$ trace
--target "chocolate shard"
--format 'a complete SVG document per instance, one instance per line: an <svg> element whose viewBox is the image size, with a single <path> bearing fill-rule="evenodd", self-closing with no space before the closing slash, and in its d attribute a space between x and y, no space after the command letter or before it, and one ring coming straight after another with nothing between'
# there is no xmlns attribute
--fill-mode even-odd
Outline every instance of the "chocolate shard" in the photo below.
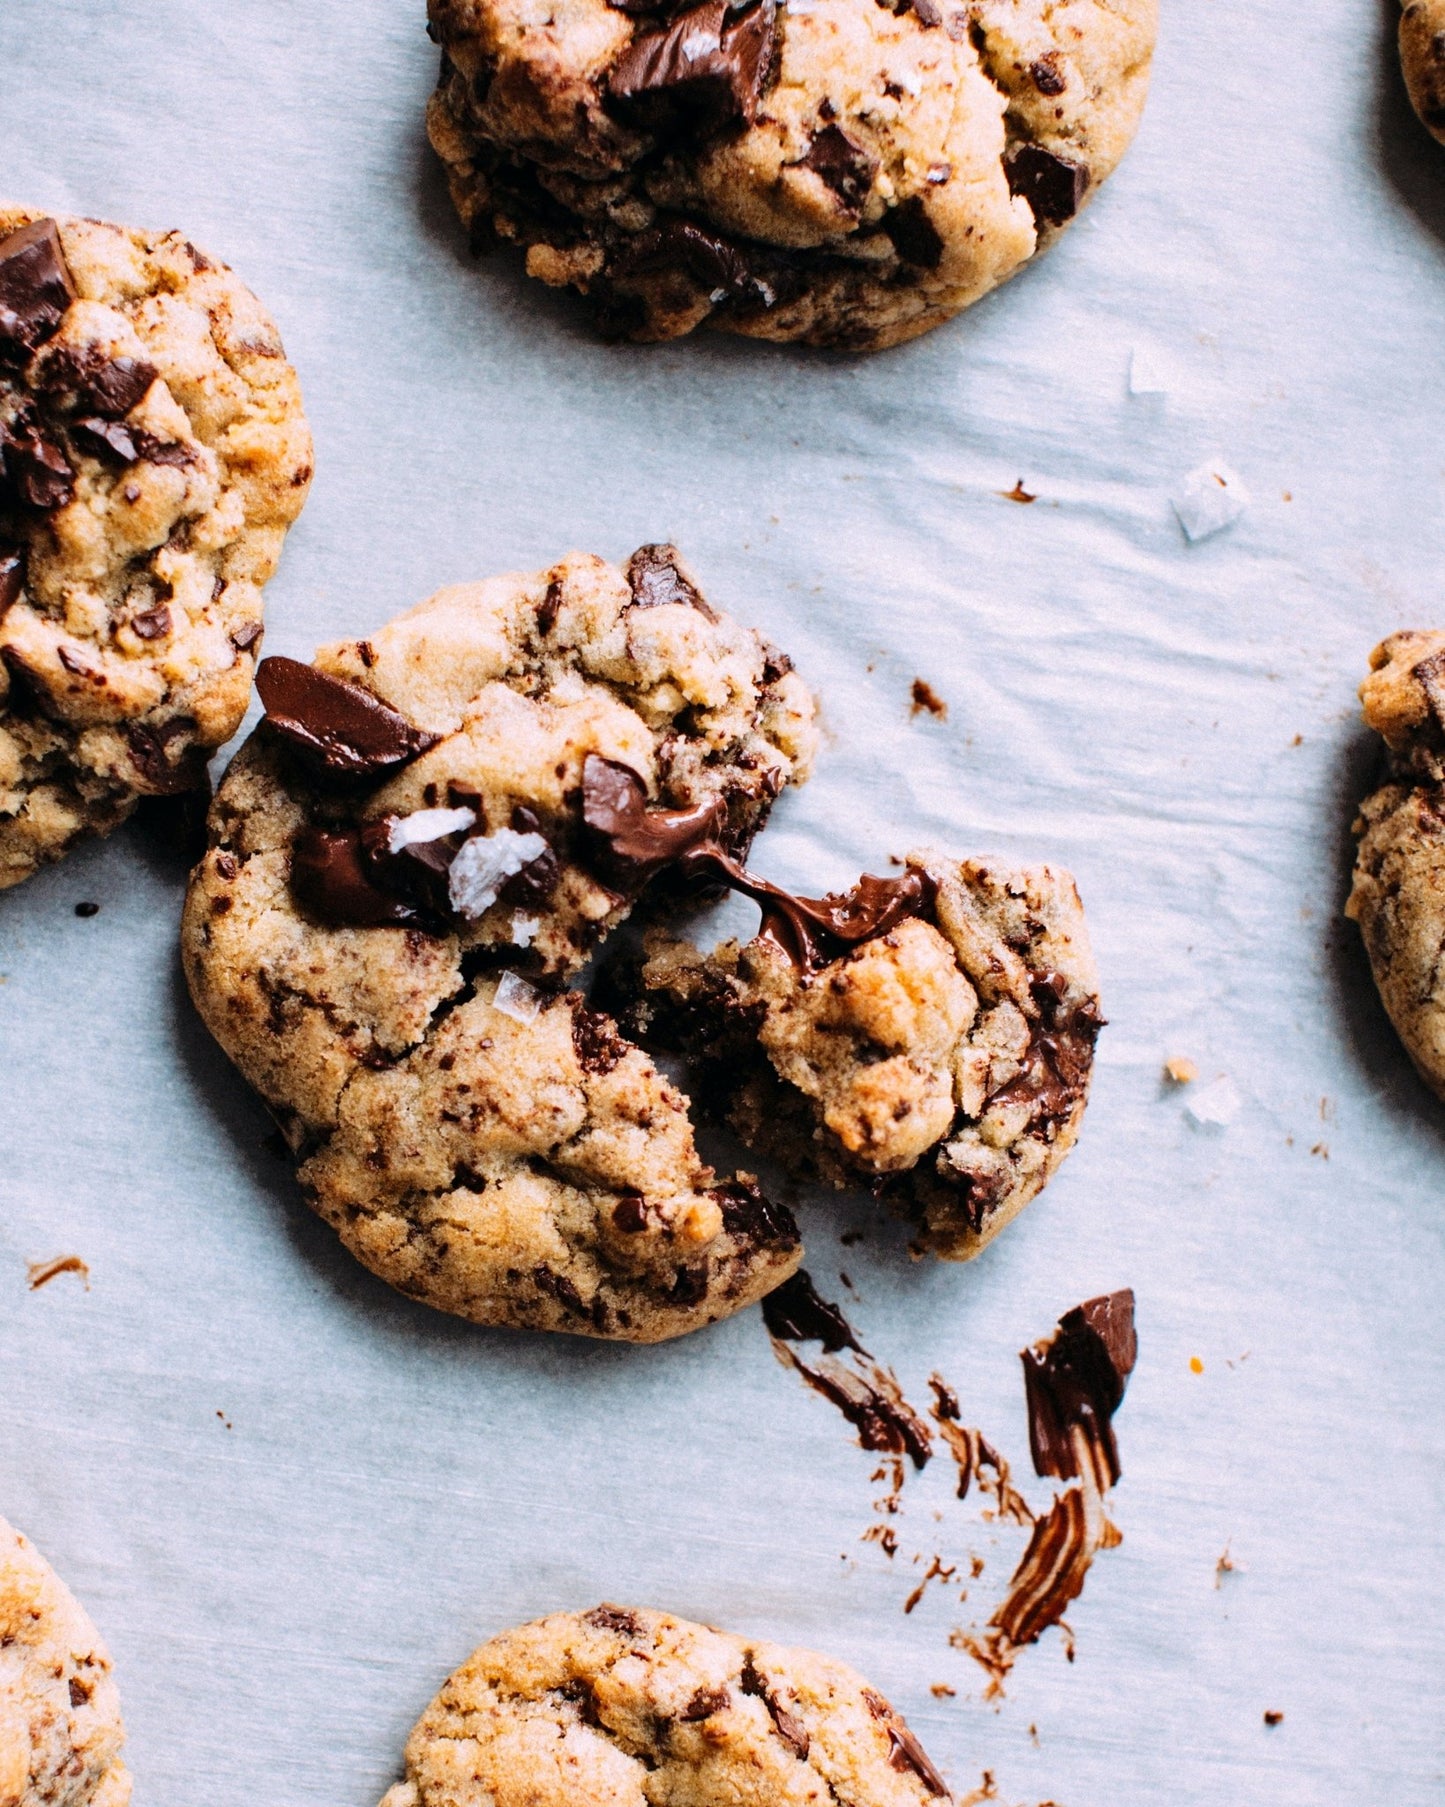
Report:
<svg viewBox="0 0 1445 1807"><path fill-rule="evenodd" d="M33 508L47 512L68 505L74 497L75 473L60 446L48 435L34 411L26 409L0 432L0 445L6 477L22 502Z"/></svg>
<svg viewBox="0 0 1445 1807"><path fill-rule="evenodd" d="M77 347L64 343L48 353L37 380L38 386L61 406L73 406L114 421L130 412L146 394L158 376L157 368L145 360L127 356L111 357L94 346Z"/></svg>
<svg viewBox="0 0 1445 1807"><path fill-rule="evenodd" d="M762 1300L762 1309L765 1323L771 1335L786 1341L820 1341L826 1354L846 1348L867 1355L838 1306L820 1297L807 1271L800 1270Z"/></svg>
<svg viewBox="0 0 1445 1807"><path fill-rule="evenodd" d="M291 851L290 888L299 902L327 925L369 927L419 925L418 911L403 899L380 889L375 883L363 847L361 831L352 827L333 831L306 824L298 833Z"/></svg>
<svg viewBox="0 0 1445 1807"><path fill-rule="evenodd" d="M890 1370L860 1358L851 1367L825 1353L814 1365L806 1362L782 1340L775 1338L773 1346L814 1390L835 1405L856 1430L861 1448L874 1452L908 1456L920 1471L932 1457L932 1431L903 1395L896 1377Z"/></svg>
<svg viewBox="0 0 1445 1807"><path fill-rule="evenodd" d="M795 1218L788 1208L767 1198L756 1184L735 1180L713 1189L711 1195L721 1207L725 1231L738 1241L752 1246L789 1250L799 1246L801 1238Z"/></svg>
<svg viewBox="0 0 1445 1807"><path fill-rule="evenodd" d="M121 421L95 416L78 419L72 422L70 430L74 439L82 448L101 456L110 456L127 465L136 462L140 455L136 435Z"/></svg>
<svg viewBox="0 0 1445 1807"><path fill-rule="evenodd" d="M944 248L943 240L929 217L922 196L914 195L901 202L884 217L882 228L904 263L925 270L937 269L942 259Z"/></svg>
<svg viewBox="0 0 1445 1807"><path fill-rule="evenodd" d="M738 10L726 0L704 0L661 28L638 33L609 72L604 89L605 104L616 117L641 130L663 136L705 137L735 123L752 124L772 58L775 32L775 0L753 0Z"/></svg>
<svg viewBox="0 0 1445 1807"><path fill-rule="evenodd" d="M1062 226L1072 219L1082 205L1089 183L1089 172L1085 166L1060 156L1038 144L1022 143L1010 149L1003 160L1011 193L1026 199L1039 226Z"/></svg>
<svg viewBox="0 0 1445 1807"><path fill-rule="evenodd" d="M24 590L25 576L25 556L22 550L13 546L0 544L0 620L4 619L9 610L19 599Z"/></svg>
<svg viewBox="0 0 1445 1807"><path fill-rule="evenodd" d="M264 659L257 668L256 683L271 727L292 744L318 759L328 771L353 776L374 776L404 765L435 744L438 737L419 729L368 690L290 658L275 656Z"/></svg>
<svg viewBox="0 0 1445 1807"><path fill-rule="evenodd" d="M648 608L683 603L695 609L714 624L720 619L694 585L684 576L680 567L681 556L676 547L667 542L641 546L629 559L626 572L635 607Z"/></svg>
<svg viewBox="0 0 1445 1807"><path fill-rule="evenodd" d="M1053 1337L1022 1352L1032 1455L1037 1474L1069 1480L1082 1474L1077 1432L1090 1452L1101 1488L1117 1483L1121 1470L1112 1419L1124 1396L1126 1384L1137 1358L1133 1291L1126 1289L1090 1300L1063 1315Z"/></svg>
<svg viewBox="0 0 1445 1807"><path fill-rule="evenodd" d="M871 1714L883 1727L890 1740L889 1765L900 1773L913 1770L932 1796L947 1796L949 1792L946 1782L923 1750L917 1739L891 1704L873 1689L864 1688L863 1696Z"/></svg>
<svg viewBox="0 0 1445 1807"><path fill-rule="evenodd" d="M608 864L635 883L695 850L715 842L722 826L723 806L717 798L681 810L649 805L644 781L630 768L591 752L583 762L583 822L600 845Z"/></svg>
<svg viewBox="0 0 1445 1807"><path fill-rule="evenodd" d="M816 173L849 211L859 211L870 190L878 167L876 160L835 124L828 124L813 137L807 153L801 161L802 165Z"/></svg>
<svg viewBox="0 0 1445 1807"><path fill-rule="evenodd" d="M76 298L76 289L68 269L54 219L41 219L0 240L0 349L13 360L26 358L57 332L66 311Z"/></svg>
<svg viewBox="0 0 1445 1807"><path fill-rule="evenodd" d="M741 251L727 240L677 216L667 216L629 241L613 261L610 274L623 277L677 268L712 296L721 290L724 297L739 298L757 288L751 267Z"/></svg>

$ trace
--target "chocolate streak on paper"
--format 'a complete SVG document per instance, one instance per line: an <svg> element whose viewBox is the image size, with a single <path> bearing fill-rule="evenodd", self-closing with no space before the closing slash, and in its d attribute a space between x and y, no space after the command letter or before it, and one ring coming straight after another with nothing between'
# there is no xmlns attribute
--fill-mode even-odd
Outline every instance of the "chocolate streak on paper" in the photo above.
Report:
<svg viewBox="0 0 1445 1807"><path fill-rule="evenodd" d="M929 1383L936 1401L931 1414L942 1438L954 1458L958 1473L957 1498L965 1500L975 1482L980 1491L994 1498L997 1515L1027 1527L1035 1523L1035 1515L1012 1481L1008 1463L978 1428L963 1425L957 1396L940 1375L933 1374Z"/></svg>
<svg viewBox="0 0 1445 1807"><path fill-rule="evenodd" d="M838 1306L821 1298L806 1270L799 1270L762 1301L763 1318L772 1336L790 1342L821 1341L825 1353L835 1353L845 1348L867 1355Z"/></svg>

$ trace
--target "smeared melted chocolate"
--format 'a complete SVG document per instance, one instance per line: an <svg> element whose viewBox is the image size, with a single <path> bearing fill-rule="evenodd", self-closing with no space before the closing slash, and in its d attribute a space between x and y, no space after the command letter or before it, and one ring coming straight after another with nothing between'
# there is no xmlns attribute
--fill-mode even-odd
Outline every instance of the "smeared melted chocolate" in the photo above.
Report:
<svg viewBox="0 0 1445 1807"><path fill-rule="evenodd" d="M609 865L635 883L697 849L715 842L722 826L723 806L716 798L681 811L649 805L644 781L629 767L590 753L583 762L583 822L599 843Z"/></svg>
<svg viewBox="0 0 1445 1807"><path fill-rule="evenodd" d="M290 880L292 891L300 903L327 924L359 927L416 926L421 919L416 908L402 897L378 887L364 849L362 831L355 828L330 830L308 825L300 830L292 846Z"/></svg>
<svg viewBox="0 0 1445 1807"><path fill-rule="evenodd" d="M404 765L435 744L438 737L421 730L366 689L289 658L269 656L257 668L256 683L271 727L288 741L319 761L328 771L353 776L375 776Z"/></svg>
<svg viewBox="0 0 1445 1807"><path fill-rule="evenodd" d="M775 26L775 0L756 0L737 11L725 0L704 0L661 28L639 32L608 74L604 97L609 110L631 126L660 135L708 136L731 124L752 124L772 55Z"/></svg>
<svg viewBox="0 0 1445 1807"><path fill-rule="evenodd" d="M12 361L22 361L56 334L68 307L76 300L76 290L65 260L55 220L49 218L33 222L0 240L0 350Z"/></svg>
<svg viewBox="0 0 1445 1807"><path fill-rule="evenodd" d="M1133 1291L1128 1289L1087 1301L1063 1316L1052 1338L1021 1352L1029 1414L1030 1442L1036 1472L1065 1480L1082 1475L1075 1432L1097 1458L1090 1468L1102 1466L1104 1487L1117 1483L1121 1470L1112 1420L1124 1396L1126 1384L1137 1358Z"/></svg>
<svg viewBox="0 0 1445 1807"><path fill-rule="evenodd" d="M800 1270L762 1300L763 1318L772 1336L790 1342L819 1341L826 1353L835 1353L845 1348L867 1355L839 1307L820 1297L807 1271Z"/></svg>
<svg viewBox="0 0 1445 1807"><path fill-rule="evenodd" d="M1019 1073L988 1097L989 1106L1028 1104L1037 1119L1056 1122L1068 1118L1086 1094L1093 1063L1093 1048L1105 1021L1094 999L1088 998L1073 1007L1064 1004L1068 983L1061 973L1049 970L1031 974L1031 992L1040 1013Z"/></svg>

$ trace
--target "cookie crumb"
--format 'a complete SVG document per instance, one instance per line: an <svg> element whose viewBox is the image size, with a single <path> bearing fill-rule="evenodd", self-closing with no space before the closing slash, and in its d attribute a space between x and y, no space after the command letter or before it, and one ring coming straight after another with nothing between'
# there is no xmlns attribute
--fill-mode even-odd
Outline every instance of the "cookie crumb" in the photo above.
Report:
<svg viewBox="0 0 1445 1807"><path fill-rule="evenodd" d="M1204 1372L1204 1364L1202 1359L1197 1356L1191 1356L1189 1359L1189 1368L1192 1373L1198 1375Z"/></svg>
<svg viewBox="0 0 1445 1807"><path fill-rule="evenodd" d="M1022 505L1028 505L1034 503L1037 499L1036 494L1027 491L1020 476L1013 489L997 493L1003 498Z"/></svg>
<svg viewBox="0 0 1445 1807"><path fill-rule="evenodd" d="M1165 1061L1164 1068L1164 1075L1167 1081L1176 1086L1184 1086L1194 1082L1198 1077L1198 1068L1193 1060L1184 1056L1174 1056Z"/></svg>
<svg viewBox="0 0 1445 1807"><path fill-rule="evenodd" d="M935 1698L956 1698L957 1690L951 1684L940 1682L931 1685L930 1691Z"/></svg>
<svg viewBox="0 0 1445 1807"><path fill-rule="evenodd" d="M1264 1724L1269 1727L1275 1727L1282 1723L1285 1716L1283 1712L1278 1710L1266 1710L1263 1715Z"/></svg>
<svg viewBox="0 0 1445 1807"><path fill-rule="evenodd" d="M1232 1558L1230 1546L1227 1545L1215 1564L1215 1590L1221 1587L1225 1575L1238 1572L1238 1566Z"/></svg>
<svg viewBox="0 0 1445 1807"><path fill-rule="evenodd" d="M912 701L910 713L914 716L925 711L940 720L946 720L948 716L948 705L923 678L919 677L913 681L911 693Z"/></svg>
<svg viewBox="0 0 1445 1807"><path fill-rule="evenodd" d="M87 919L96 916L100 910L100 905L93 901L80 901L74 907L74 914L80 918Z"/></svg>
<svg viewBox="0 0 1445 1807"><path fill-rule="evenodd" d="M90 1289L88 1264L78 1255L70 1254L28 1264L28 1288L32 1293L63 1274L74 1273L81 1279L87 1293Z"/></svg>

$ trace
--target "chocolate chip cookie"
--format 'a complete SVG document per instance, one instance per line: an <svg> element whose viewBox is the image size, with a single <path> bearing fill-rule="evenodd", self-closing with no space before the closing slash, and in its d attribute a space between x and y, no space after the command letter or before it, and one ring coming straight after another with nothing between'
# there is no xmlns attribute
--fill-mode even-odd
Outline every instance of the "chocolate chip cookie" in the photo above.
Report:
<svg viewBox="0 0 1445 1807"><path fill-rule="evenodd" d="M0 1807L125 1807L131 1798L131 1779L121 1756L124 1734L110 1657L90 1619L32 1544L0 1518Z"/></svg>
<svg viewBox="0 0 1445 1807"><path fill-rule="evenodd" d="M442 72L427 115L431 140L446 165L453 201L478 248L497 238L524 246L529 275L587 294L607 337L662 341L707 325L735 334L869 350L910 339L947 319L1013 275L1065 227L1124 155L1142 113L1156 28L1156 0L612 0L575 0L540 10L521 0L430 0L430 31L442 48Z"/></svg>
<svg viewBox="0 0 1445 1807"><path fill-rule="evenodd" d="M718 1108L750 1147L836 1186L864 1183L917 1226L916 1245L949 1259L971 1259L1041 1190L1077 1138L1085 1107L1101 1016L1097 978L1079 897L1069 873L1047 867L1019 870L918 852L896 879L864 878L852 893L816 900L797 899L768 884L744 885L763 907L761 931L745 947L729 940L707 955L658 928L647 935L647 959L612 981L630 999L629 1025L651 1043L687 1053L698 1066L696 1094Z"/></svg>
<svg viewBox="0 0 1445 1807"><path fill-rule="evenodd" d="M575 554L548 570L447 589L368 638L324 648L313 665L268 658L257 675L267 717L232 765L211 808L210 849L191 877L182 940L191 993L210 1030L282 1122L311 1203L364 1263L405 1293L472 1320L643 1341L675 1336L735 1311L780 1283L800 1259L795 1224L744 1176L722 1181L698 1158L684 1098L606 1016L560 988L637 903L660 908L684 853L702 840L741 857L781 789L807 776L814 738L812 700L785 657L712 607L672 546L644 546L623 569Z"/></svg>
<svg viewBox="0 0 1445 1807"><path fill-rule="evenodd" d="M1407 0L1402 13L1399 36L1400 56L1410 99L1420 119L1436 139L1445 142L1445 0Z"/></svg>
<svg viewBox="0 0 1445 1807"><path fill-rule="evenodd" d="M206 754L231 737L245 712L262 628L261 590L275 568L286 529L300 512L311 476L311 445L296 377L269 316L234 274L175 233L153 234L0 206L0 888L17 883L89 832L107 832L127 816L141 796L183 792L204 784Z"/></svg>
<svg viewBox="0 0 1445 1807"><path fill-rule="evenodd" d="M503 1634L480 1648L447 1681L413 1731L406 1750L406 1779L388 1791L380 1807L839 1807L918 1807L952 1798L946 1783L898 1713L853 1671L822 1655L738 1637L654 1611L605 1605L580 1615L558 1614Z"/></svg>
<svg viewBox="0 0 1445 1807"><path fill-rule="evenodd" d="M1366 723L1384 739L1386 759L1385 782L1365 799L1354 827L1358 841L1354 878L1345 912L1359 924L1378 989L1394 1027L1427 1084L1445 1098L1445 976L1442 972L1442 950L1445 946L1445 631L1401 631L1385 641L1371 653L1371 672L1360 688Z"/></svg>

